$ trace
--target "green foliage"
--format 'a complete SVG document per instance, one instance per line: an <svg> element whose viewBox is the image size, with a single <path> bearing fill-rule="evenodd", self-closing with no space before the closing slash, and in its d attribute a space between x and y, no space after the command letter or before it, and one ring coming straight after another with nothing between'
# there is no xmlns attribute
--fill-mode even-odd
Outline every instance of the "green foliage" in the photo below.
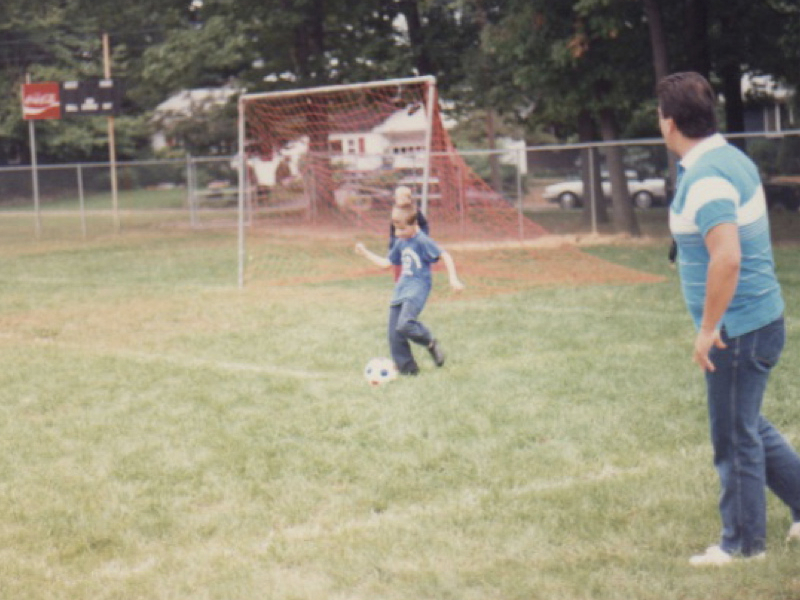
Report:
<svg viewBox="0 0 800 600"><path fill-rule="evenodd" d="M133 119L118 132L120 156L132 158L146 152L146 125L154 107L180 89L232 85L253 92L431 74L436 76L442 97L452 103L450 113L459 117L490 108L507 124L524 130L529 141L574 138L580 118L612 110L618 123L627 124L622 136L657 136L648 118L655 83L651 42L643 2L627 0L579 0L571 3L542 0L325 0L207 0L201 4L178 0L147 0L122 4L105 0L70 0L56 4L9 0L3 4L0 34L0 162L27 160L28 135L18 105L19 87L29 72L34 81L80 79L104 74L100 32L109 32L112 77L125 83L124 117ZM736 80L742 72L767 73L790 85L800 84L800 12L792 1L710 0L692 4L707 9L708 27L703 39L687 40L686 3L654 2L662 12L666 53L672 70L700 67L692 62L704 48L713 81ZM40 138L43 161L100 160L103 154L102 127L81 118L56 126L42 126ZM194 115L177 132L195 152L224 152L229 145L229 114Z"/></svg>
<svg viewBox="0 0 800 600"><path fill-rule="evenodd" d="M800 175L800 138L787 137L778 143L767 139L756 139L748 141L747 148L748 153L756 160L763 172L768 175Z"/></svg>
<svg viewBox="0 0 800 600"><path fill-rule="evenodd" d="M238 148L237 129L237 109L233 101L222 105L210 103L190 106L190 114L177 114L162 113L150 123L151 132L159 131L168 138L174 140L175 146L182 155L186 153L196 156L219 155L231 155L236 153Z"/></svg>
<svg viewBox="0 0 800 600"><path fill-rule="evenodd" d="M646 83L652 80L651 65L640 58L647 55L647 29L641 26L641 9L636 2L604 2L599 5L582 1L574 5L520 1L512 4L503 20L489 28L487 36L498 62L510 69L515 93L506 96L512 103L519 103L522 97L536 108L526 117L528 126L555 125L563 135L574 131L577 124L576 115L584 109L596 114L604 108L612 108L624 120L645 96Z"/></svg>

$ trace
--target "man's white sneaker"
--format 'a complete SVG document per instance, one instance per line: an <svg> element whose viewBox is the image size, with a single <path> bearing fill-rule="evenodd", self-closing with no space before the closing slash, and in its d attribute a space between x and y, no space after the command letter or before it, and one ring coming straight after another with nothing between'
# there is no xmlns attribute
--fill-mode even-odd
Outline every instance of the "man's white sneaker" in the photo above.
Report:
<svg viewBox="0 0 800 600"><path fill-rule="evenodd" d="M800 540L800 521L793 523L788 532L787 535L786 541L793 541Z"/></svg>
<svg viewBox="0 0 800 600"><path fill-rule="evenodd" d="M692 566L722 566L736 561L751 560L757 560L766 558L764 552L747 557L739 558L732 555L724 551L717 544L706 549L703 554L692 556L689 561Z"/></svg>

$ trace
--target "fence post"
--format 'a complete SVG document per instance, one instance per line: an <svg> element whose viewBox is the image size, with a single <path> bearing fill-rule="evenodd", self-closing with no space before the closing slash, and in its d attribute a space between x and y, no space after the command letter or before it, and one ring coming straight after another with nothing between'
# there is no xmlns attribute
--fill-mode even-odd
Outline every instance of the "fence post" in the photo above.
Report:
<svg viewBox="0 0 800 600"><path fill-rule="evenodd" d="M87 238L87 230L85 208L85 203L82 168L80 162L77 166L77 180L79 196L79 206L82 232L82 236L84 240Z"/></svg>
<svg viewBox="0 0 800 600"><path fill-rule="evenodd" d="M34 121L29 119L29 133L32 141L31 144L32 149L31 156L31 168L34 205L35 227L35 236L37 240L41 238L41 224L40 203L39 186L37 166L37 160L35 146L35 134Z"/></svg>
<svg viewBox="0 0 800 600"><path fill-rule="evenodd" d="M526 157L524 148L519 148L517 151L517 162L516 166L517 180L517 194L518 216L519 237L520 241L524 241L524 212L523 208L524 202L523 193L522 170L523 161Z"/></svg>
<svg viewBox="0 0 800 600"><path fill-rule="evenodd" d="M595 167L594 162L594 148L590 147L588 152L589 158L589 185L591 209L591 219L592 233L596 236L598 232L597 223L597 203L596 192L594 182L594 171Z"/></svg>
<svg viewBox="0 0 800 600"><path fill-rule="evenodd" d="M195 164L190 154L187 154L187 187L190 223L192 228L197 228L197 208L196 204L197 200L196 196L195 173Z"/></svg>

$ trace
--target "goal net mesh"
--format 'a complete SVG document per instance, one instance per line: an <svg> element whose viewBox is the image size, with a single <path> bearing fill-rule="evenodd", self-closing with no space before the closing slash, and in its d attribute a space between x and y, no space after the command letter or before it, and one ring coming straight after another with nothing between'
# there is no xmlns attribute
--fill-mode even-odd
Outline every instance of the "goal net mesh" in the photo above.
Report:
<svg viewBox="0 0 800 600"><path fill-rule="evenodd" d="M255 230L278 226L284 231L370 232L387 235L394 190L399 186L408 186L426 213L432 236L438 240L480 241L530 239L546 233L543 228L522 214L515 199L510 200L497 193L473 171L454 146L440 112L434 81L430 77L373 84L341 86L242 96L242 104L248 217Z"/></svg>

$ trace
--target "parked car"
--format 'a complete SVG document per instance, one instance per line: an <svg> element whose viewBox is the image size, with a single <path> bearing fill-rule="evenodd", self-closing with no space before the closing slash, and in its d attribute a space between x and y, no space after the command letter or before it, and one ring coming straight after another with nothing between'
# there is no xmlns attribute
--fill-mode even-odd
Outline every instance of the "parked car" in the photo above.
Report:
<svg viewBox="0 0 800 600"><path fill-rule="evenodd" d="M626 171L627 181L631 200L637 208L646 209L658 204L665 204L668 197L664 178L649 178L639 179L634 171ZM583 184L581 180L570 180L549 185L544 188L543 198L549 202L557 203L564 209L573 209L582 206L584 201ZM611 184L607 174L603 173L601 183L603 194L606 199L610 198L611 192Z"/></svg>
<svg viewBox="0 0 800 600"><path fill-rule="evenodd" d="M769 211L779 211L783 210L794 211L800 210L800 185L794 183L775 181L763 184L767 204Z"/></svg>

